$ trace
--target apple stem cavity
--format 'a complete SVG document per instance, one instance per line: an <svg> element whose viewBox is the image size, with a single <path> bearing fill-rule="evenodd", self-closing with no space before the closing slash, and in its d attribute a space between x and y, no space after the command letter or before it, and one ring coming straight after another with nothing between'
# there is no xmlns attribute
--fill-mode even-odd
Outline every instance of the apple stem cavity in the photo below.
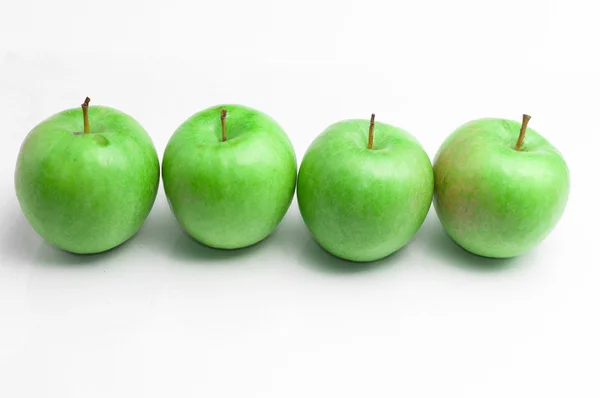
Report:
<svg viewBox="0 0 600 398"><path fill-rule="evenodd" d="M223 109L222 109L220 114L222 131L222 141L224 142L227 140L226 135L226 122L227 110Z"/></svg>
<svg viewBox="0 0 600 398"><path fill-rule="evenodd" d="M525 137L525 135L528 123L531 118L532 117L526 114L523 114L522 123L518 139L515 148L517 151L521 150Z"/></svg>
<svg viewBox="0 0 600 398"><path fill-rule="evenodd" d="M375 119L375 114L372 114L371 116L369 129L368 142L368 149L370 149L370 151L373 147L374 131Z"/></svg>
<svg viewBox="0 0 600 398"><path fill-rule="evenodd" d="M86 97L84 101L81 105L83 113L84 129L84 134L88 134L90 133L90 129L88 113L88 109L90 101L90 97Z"/></svg>

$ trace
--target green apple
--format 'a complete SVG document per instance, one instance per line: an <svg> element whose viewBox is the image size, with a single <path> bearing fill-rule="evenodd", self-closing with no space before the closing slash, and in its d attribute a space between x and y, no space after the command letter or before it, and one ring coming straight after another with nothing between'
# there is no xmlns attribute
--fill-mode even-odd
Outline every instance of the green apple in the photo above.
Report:
<svg viewBox="0 0 600 398"><path fill-rule="evenodd" d="M47 241L64 250L80 254L97 253L111 249L127 240L138 231L152 208L157 192L160 173L157 154L150 137L141 125L131 117L115 109L102 106L88 106L88 97L82 107L63 111L39 123L26 137L19 152L15 173L15 186L18 199L24 215L36 232Z"/></svg>
<svg viewBox="0 0 600 398"><path fill-rule="evenodd" d="M298 202L303 220L314 238L326 251L340 258L357 262L373 261L392 254L406 244L416 233L422 224L430 208L433 194L433 172L430 160L418 141L411 135L403 130L384 123L375 124L373 115L371 120L345 120L329 126L309 147L302 161L298 178Z"/></svg>
<svg viewBox="0 0 600 398"><path fill-rule="evenodd" d="M177 129L169 141L163 157L162 172L165 192L171 209L182 228L192 237L207 246L223 249L234 249L253 245L271 234L281 221L290 206L295 190L297 165L294 151L289 138L277 122L262 112L241 105L219 105L194 114Z"/></svg>
<svg viewBox="0 0 600 398"><path fill-rule="evenodd" d="M482 119L469 122L460 127L445 140L434 159L435 187L434 206L444 228L453 240L468 251L481 256L497 258L508 258L527 252L543 240L557 224L565 208L569 193L569 171L565 161L557 149L533 129L526 127L530 117L524 114L523 123L501 119Z"/></svg>

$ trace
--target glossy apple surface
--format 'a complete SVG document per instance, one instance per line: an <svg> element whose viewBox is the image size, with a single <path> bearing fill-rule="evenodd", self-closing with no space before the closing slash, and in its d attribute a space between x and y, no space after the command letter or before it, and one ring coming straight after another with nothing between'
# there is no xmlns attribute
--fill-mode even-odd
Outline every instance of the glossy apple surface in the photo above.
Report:
<svg viewBox="0 0 600 398"><path fill-rule="evenodd" d="M557 149L533 129L525 128L523 144L518 151L516 147L522 124L516 121L501 119L481 119L467 123L459 128L444 141L434 160L435 186L434 206L444 228L450 237L466 250L478 255L495 258L507 258L525 253L541 242L551 231L559 221L567 203L569 192L569 170L565 161Z"/></svg>
<svg viewBox="0 0 600 398"><path fill-rule="evenodd" d="M283 218L289 207L295 190L297 165L294 151L290 140L279 124L269 116L259 111L241 105L220 105L198 112L183 123L171 137L164 154L162 170L165 191L171 208L180 225L193 238L210 247L225 249L234 249L249 246L262 240L274 231ZM223 141L222 110L227 110L226 121L226 137Z"/></svg>
<svg viewBox="0 0 600 398"><path fill-rule="evenodd" d="M81 108L69 109L54 115L37 125L26 137L19 152L15 173L15 186L18 199L24 215L37 233L51 244L70 252L84 254L106 251L126 241L138 231L149 214L156 197L160 174L158 157L151 139L142 126L130 116L118 110L102 106L90 106L88 110L90 133L85 135Z"/></svg>
<svg viewBox="0 0 600 398"><path fill-rule="evenodd" d="M406 244L416 233L422 224L430 208L433 192L433 172L430 160L418 141L410 134L399 128L379 122L374 124L372 149L368 147L370 120L345 120L332 125L316 138L307 151L302 161L298 178L298 201L303 220L314 238L326 251L343 259L359 262L373 261L390 255Z"/></svg>

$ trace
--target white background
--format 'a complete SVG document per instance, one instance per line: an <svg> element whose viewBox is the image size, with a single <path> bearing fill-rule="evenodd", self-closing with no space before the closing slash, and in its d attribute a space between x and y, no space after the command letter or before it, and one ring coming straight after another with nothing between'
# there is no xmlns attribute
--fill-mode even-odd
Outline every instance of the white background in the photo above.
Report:
<svg viewBox="0 0 600 398"><path fill-rule="evenodd" d="M598 197L599 27L596 1L471 0L381 1L145 1L0 1L0 397L304 397L600 397L600 263L598 259ZM155 206L140 233L119 249L93 257L72 256L44 244L22 217L14 192L13 171L20 144L32 126L58 111L78 106L87 94L94 103L116 107L136 117L152 135L160 157L173 130L192 113L222 102L242 103L267 112L282 124L294 142L299 162L312 139L333 121L377 114L378 120L401 126L416 135L432 158L445 136L467 120L489 116L519 119L523 112L533 115L530 126L543 134L564 154L572 173L571 199L562 220L548 239L531 253L509 261L488 261L464 253L444 235L433 210L412 243L394 256L378 263L357 267L332 258L318 248L304 228L295 200L282 224L268 240L250 249L234 252L213 251L195 244L182 234L171 216L161 187Z"/></svg>

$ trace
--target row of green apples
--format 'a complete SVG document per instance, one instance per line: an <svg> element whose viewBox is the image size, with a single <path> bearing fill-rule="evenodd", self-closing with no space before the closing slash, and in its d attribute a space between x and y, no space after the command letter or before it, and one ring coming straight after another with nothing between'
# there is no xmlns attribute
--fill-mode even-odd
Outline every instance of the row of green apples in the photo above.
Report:
<svg viewBox="0 0 600 398"><path fill-rule="evenodd" d="M277 122L261 111L238 105L219 105L194 114L179 127L168 142L162 161L163 184L169 205L180 226L192 237L207 246L223 249L237 249L258 243L272 233L286 214L296 190L301 216L315 240L330 254L352 261L373 261L392 254L412 239L422 224L433 202L438 216L449 236L465 249L477 255L500 258L521 255L542 241L553 229L563 213L569 194L569 170L560 152L528 125L529 117L525 114L522 122L500 119L479 119L462 125L444 141L432 163L415 137L400 128L373 120L345 120L328 126L309 146L298 172L296 156L291 141ZM104 252L126 241L140 229L155 202L160 178L160 163L150 136L134 118L113 108L89 105L88 97L81 107L65 110L39 123L27 136L20 149L15 174L16 195L26 218L39 235L58 248L78 254Z"/></svg>

